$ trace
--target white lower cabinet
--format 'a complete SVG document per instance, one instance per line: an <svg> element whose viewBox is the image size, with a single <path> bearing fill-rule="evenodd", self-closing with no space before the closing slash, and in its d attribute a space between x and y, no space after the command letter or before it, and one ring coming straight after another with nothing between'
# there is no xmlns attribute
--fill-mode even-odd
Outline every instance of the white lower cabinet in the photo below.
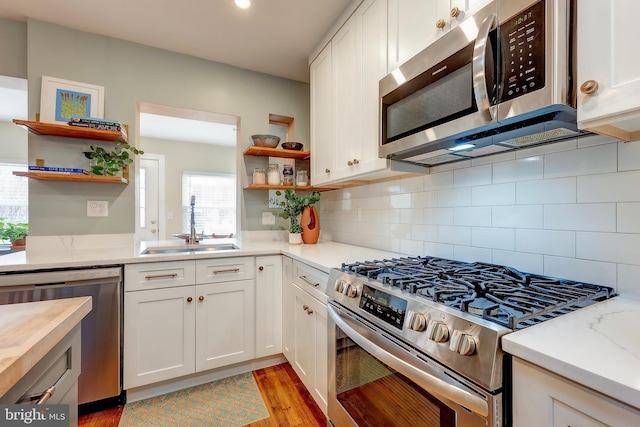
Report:
<svg viewBox="0 0 640 427"><path fill-rule="evenodd" d="M326 282L327 274L299 262L293 261L293 277L286 283L285 300L285 349L284 353L293 368L320 408L326 415L327 407L328 374L327 369L327 315L326 296L316 289L317 284Z"/></svg>
<svg viewBox="0 0 640 427"><path fill-rule="evenodd" d="M133 264L125 266L123 383L125 390L252 359L255 355L255 285L253 277L255 263L253 256L177 262ZM190 281L174 281L187 276Z"/></svg>
<svg viewBox="0 0 640 427"><path fill-rule="evenodd" d="M195 369L195 285L178 287L131 292L125 293L124 304L124 353L123 386L127 389L157 382L193 373Z"/></svg>
<svg viewBox="0 0 640 427"><path fill-rule="evenodd" d="M565 427L569 426L582 427L602 427L606 426L625 427L631 427L640 426L640 411L634 409L583 386L518 358L513 358L513 421L512 425L520 427L537 427L542 426Z"/></svg>
<svg viewBox="0 0 640 427"><path fill-rule="evenodd" d="M282 255L256 257L256 276L255 283L256 317L255 358L264 357L282 353L282 324L283 314L282 310L283 294L283 276Z"/></svg>

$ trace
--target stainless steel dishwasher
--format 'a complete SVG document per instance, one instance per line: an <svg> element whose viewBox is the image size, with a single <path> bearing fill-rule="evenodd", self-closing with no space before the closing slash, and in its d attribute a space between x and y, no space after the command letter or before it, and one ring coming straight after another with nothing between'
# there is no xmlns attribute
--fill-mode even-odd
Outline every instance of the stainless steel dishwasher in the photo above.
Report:
<svg viewBox="0 0 640 427"><path fill-rule="evenodd" d="M122 323L122 266L100 266L88 268L35 270L20 272L0 272L0 305L84 296L92 296L92 309L81 323L81 373L79 379L79 404L87 404L86 407L123 401L121 365Z"/></svg>

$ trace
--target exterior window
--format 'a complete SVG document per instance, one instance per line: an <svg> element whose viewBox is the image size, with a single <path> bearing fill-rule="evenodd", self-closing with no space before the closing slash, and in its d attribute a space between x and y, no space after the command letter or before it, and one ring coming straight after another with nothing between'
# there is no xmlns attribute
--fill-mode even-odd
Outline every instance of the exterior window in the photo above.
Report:
<svg viewBox="0 0 640 427"><path fill-rule="evenodd" d="M5 218L5 222L20 223L28 223L28 180L23 177L13 176L12 171L28 171L25 165L16 164L0 163L0 218Z"/></svg>
<svg viewBox="0 0 640 427"><path fill-rule="evenodd" d="M183 172L182 179L182 205L183 209L182 222L183 233L190 233L190 221L191 211L190 202L191 196L195 195L195 225L197 233L228 235L232 233L236 236L236 177L232 174L222 174L198 172Z"/></svg>

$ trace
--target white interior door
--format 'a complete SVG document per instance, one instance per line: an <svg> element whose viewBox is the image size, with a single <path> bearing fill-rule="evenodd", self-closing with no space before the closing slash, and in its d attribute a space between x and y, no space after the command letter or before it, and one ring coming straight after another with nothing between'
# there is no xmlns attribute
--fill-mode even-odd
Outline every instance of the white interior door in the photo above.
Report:
<svg viewBox="0 0 640 427"><path fill-rule="evenodd" d="M139 185L140 203L140 221L137 232L140 241L152 241L165 240L165 225L163 220L164 202L164 181L163 177L164 165L164 155L144 154L140 160L140 178L138 181Z"/></svg>

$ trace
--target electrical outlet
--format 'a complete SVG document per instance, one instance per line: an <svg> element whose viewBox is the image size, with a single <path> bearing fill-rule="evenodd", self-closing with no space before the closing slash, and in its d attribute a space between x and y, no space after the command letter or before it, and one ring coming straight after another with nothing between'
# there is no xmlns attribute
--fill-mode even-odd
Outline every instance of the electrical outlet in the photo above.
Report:
<svg viewBox="0 0 640 427"><path fill-rule="evenodd" d="M263 212L262 215L262 225L274 225L275 223L275 217L272 212Z"/></svg>
<svg viewBox="0 0 640 427"><path fill-rule="evenodd" d="M108 201L95 201L87 200L87 216L92 217L108 217Z"/></svg>

